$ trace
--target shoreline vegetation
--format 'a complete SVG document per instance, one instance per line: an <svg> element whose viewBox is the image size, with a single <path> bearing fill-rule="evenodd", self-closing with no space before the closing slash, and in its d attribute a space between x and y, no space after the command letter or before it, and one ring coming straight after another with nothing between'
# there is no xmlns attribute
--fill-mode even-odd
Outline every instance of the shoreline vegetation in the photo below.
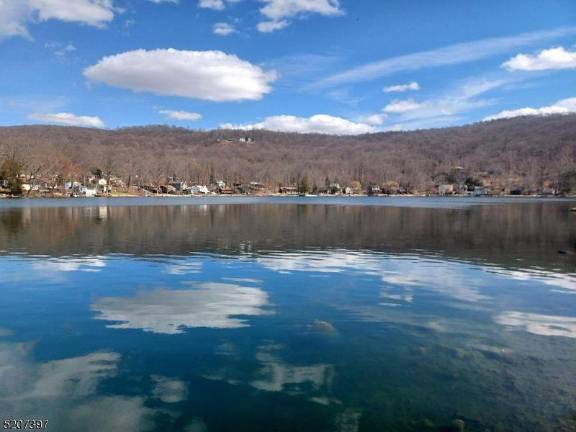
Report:
<svg viewBox="0 0 576 432"><path fill-rule="evenodd" d="M263 130L229 130L199 131L163 126L153 126L106 130L73 127L39 126L0 127L0 196L49 197L154 196L222 195L233 196L317 195L354 196L576 196L576 115L552 115L543 117L525 117L481 123L459 127L405 132L391 132L352 136L286 133Z"/></svg>
<svg viewBox="0 0 576 432"><path fill-rule="evenodd" d="M576 200L576 195L569 194L555 195L536 194L528 195L514 195L508 194L475 196L470 194L457 195L421 194L322 194L294 194L272 193L250 194L225 194L211 193L203 195L195 194L176 194L124 193L120 192L100 195L87 196L69 195L58 193L51 195L18 195L0 194L0 200L41 200L64 199L105 199L128 198L150 198L154 199L171 198L188 198L192 199L199 198L329 198L339 199L372 198L434 198L459 199L475 198L506 199L561 199Z"/></svg>

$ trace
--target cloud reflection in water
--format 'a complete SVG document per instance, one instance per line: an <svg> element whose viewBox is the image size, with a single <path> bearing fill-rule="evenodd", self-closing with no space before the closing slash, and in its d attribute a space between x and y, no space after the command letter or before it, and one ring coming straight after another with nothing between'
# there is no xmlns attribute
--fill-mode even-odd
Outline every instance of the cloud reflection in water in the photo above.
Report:
<svg viewBox="0 0 576 432"><path fill-rule="evenodd" d="M228 329L247 327L248 323L240 316L257 316L269 313L264 307L268 305L268 294L259 288L213 282L194 285L193 289L181 290L158 289L140 292L132 297L106 297L98 299L90 308L99 314L94 318L101 320L117 322L116 324L109 324L108 328L125 329L139 329L149 332L163 334L182 334L185 328L205 328Z"/></svg>
<svg viewBox="0 0 576 432"><path fill-rule="evenodd" d="M134 432L147 430L151 427L153 411L145 406L143 397L110 396L98 396L98 386L105 380L116 376L121 355L114 352L96 352L83 356L51 361L44 363L36 363L31 358L32 344L2 342L0 346L0 411L4 418L34 418L49 419L48 428L62 432L74 432L80 430L90 432L96 432L104 430L112 432Z"/></svg>
<svg viewBox="0 0 576 432"><path fill-rule="evenodd" d="M509 311L496 316L495 321L500 324L509 327L516 327L533 334L545 336L558 336L572 338L576 338L576 317L555 316L531 313Z"/></svg>

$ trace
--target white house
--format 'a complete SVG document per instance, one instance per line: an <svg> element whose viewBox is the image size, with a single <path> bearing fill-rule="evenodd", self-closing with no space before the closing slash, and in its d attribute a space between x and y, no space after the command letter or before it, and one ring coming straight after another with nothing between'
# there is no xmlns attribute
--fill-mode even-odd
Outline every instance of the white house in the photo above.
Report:
<svg viewBox="0 0 576 432"><path fill-rule="evenodd" d="M191 186L188 190L191 194L203 194L205 195L209 193L207 186L201 185L193 185L195 186Z"/></svg>
<svg viewBox="0 0 576 432"><path fill-rule="evenodd" d="M80 193L86 197L95 197L97 193L97 189L95 188L91 188L84 186L80 188Z"/></svg>

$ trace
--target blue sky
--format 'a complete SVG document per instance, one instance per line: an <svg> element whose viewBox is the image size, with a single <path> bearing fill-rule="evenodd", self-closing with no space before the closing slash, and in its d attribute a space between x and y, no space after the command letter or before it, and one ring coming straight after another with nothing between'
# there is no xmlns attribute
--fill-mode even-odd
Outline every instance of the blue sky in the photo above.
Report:
<svg viewBox="0 0 576 432"><path fill-rule="evenodd" d="M43 123L64 124L112 128L148 124L166 124L205 129L234 127L342 134L452 126L494 118L576 112L576 2L569 0L229 0L0 0L0 125Z"/></svg>

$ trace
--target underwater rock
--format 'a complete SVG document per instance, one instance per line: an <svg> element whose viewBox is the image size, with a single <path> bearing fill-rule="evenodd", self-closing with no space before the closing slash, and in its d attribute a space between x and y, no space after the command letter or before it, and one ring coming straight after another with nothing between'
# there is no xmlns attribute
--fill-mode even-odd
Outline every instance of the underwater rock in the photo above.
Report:
<svg viewBox="0 0 576 432"><path fill-rule="evenodd" d="M330 322L321 320L314 320L312 324L308 327L314 331L323 333L332 334L337 333L337 331L335 327Z"/></svg>
<svg viewBox="0 0 576 432"><path fill-rule="evenodd" d="M465 432L466 427L464 421L460 419L457 419L452 422L452 430L456 432Z"/></svg>

